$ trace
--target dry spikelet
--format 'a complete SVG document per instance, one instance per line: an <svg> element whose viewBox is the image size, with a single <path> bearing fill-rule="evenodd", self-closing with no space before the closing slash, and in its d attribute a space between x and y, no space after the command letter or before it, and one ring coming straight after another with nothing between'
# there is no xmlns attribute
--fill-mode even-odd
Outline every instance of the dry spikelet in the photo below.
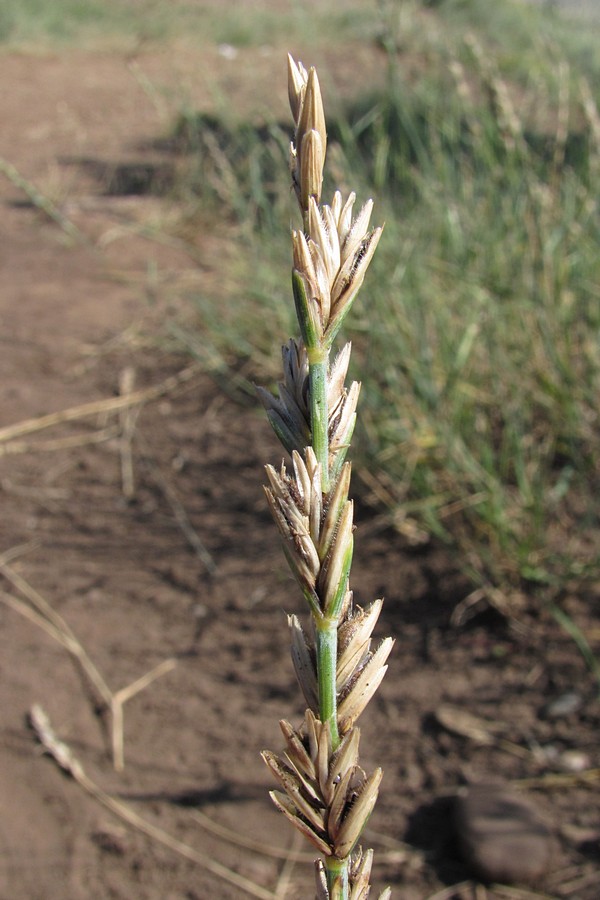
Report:
<svg viewBox="0 0 600 900"><path fill-rule="evenodd" d="M288 621L292 637L292 659L296 676L309 708L313 710L318 710L318 686L316 668L316 662L314 656L314 646L309 643L298 619L295 615L288 616Z"/></svg>
<svg viewBox="0 0 600 900"><path fill-rule="evenodd" d="M308 73L301 63L296 63L288 54L288 96L293 117L296 125L294 139L290 149L290 162L293 182L301 208L306 212L311 198L320 203L322 181L322 174L326 151L327 141L326 126L320 87L316 70L312 67Z"/></svg>
<svg viewBox="0 0 600 900"><path fill-rule="evenodd" d="M345 463L335 484L325 501L323 518L318 548L319 555L322 560L330 553L342 511L347 501L350 484L351 472L351 463Z"/></svg>
<svg viewBox="0 0 600 900"><path fill-rule="evenodd" d="M310 825L299 816L296 808L286 795L276 791L271 791L270 796L275 805L288 819L323 855L327 856L331 855L331 849L328 843L319 836Z"/></svg>
<svg viewBox="0 0 600 900"><path fill-rule="evenodd" d="M299 829L322 851L341 859L349 855L374 806L382 773L378 768L368 779L358 764L359 732L356 728L345 737L336 752L331 752L331 737L328 725L320 722L311 711L306 712L303 732L298 732L284 719L280 724L286 742L285 761L267 750L261 755L285 793L273 792L274 802Z"/></svg>
<svg viewBox="0 0 600 900"><path fill-rule="evenodd" d="M338 706L339 725L341 733L345 733L352 727L367 705L379 686L387 670L385 663L393 646L394 642L392 638L385 638L381 643L378 648L361 670L352 680L348 691Z"/></svg>
<svg viewBox="0 0 600 900"><path fill-rule="evenodd" d="M370 648L371 635L380 613L383 604L383 600L376 600L364 611L360 610L344 621L340 627L338 637L337 684L338 691L342 691L352 674L361 664Z"/></svg>
<svg viewBox="0 0 600 900"><path fill-rule="evenodd" d="M335 855L340 858L348 856L352 851L375 805L382 776L382 769L378 768L359 788L348 812L341 824L335 844Z"/></svg>

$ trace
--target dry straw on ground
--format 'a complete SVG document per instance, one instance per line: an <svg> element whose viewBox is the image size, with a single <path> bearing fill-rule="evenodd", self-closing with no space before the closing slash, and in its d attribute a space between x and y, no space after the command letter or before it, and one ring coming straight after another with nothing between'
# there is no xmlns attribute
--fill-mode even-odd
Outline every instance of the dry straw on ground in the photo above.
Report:
<svg viewBox="0 0 600 900"><path fill-rule="evenodd" d="M358 840L376 802L382 771L378 768L368 776L359 765L359 730L355 724L382 680L393 641L388 637L373 651L372 634L383 604L379 599L364 610L354 604L348 581L353 551L353 502L348 499L351 466L345 459L354 429L360 385L345 386L351 348L348 343L330 364L332 344L355 299L383 229L368 229L373 204L370 199L353 219L354 193L345 202L338 190L330 205L320 205L327 137L319 81L314 67L309 71L290 57L288 75L289 100L296 127L291 152L292 180L303 218L302 228L293 231L293 291L301 339L291 339L283 349L284 376L276 398L263 390L259 391L276 434L291 457L291 469L267 467L267 498L282 539L285 555L311 611L307 630L296 615L289 616L294 668L308 707L299 729L284 721L280 722L286 746L282 757L267 751L262 755L283 790L271 792L274 803L323 855L316 865L318 900L357 900L368 897L373 851L359 848Z"/></svg>

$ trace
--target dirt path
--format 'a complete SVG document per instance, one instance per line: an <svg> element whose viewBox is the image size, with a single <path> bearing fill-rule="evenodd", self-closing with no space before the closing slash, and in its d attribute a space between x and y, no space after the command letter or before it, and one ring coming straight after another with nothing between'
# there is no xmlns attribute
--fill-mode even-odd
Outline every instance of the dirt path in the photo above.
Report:
<svg viewBox="0 0 600 900"><path fill-rule="evenodd" d="M38 701L92 778L154 825L262 886L289 898L305 896L311 866L299 862L286 888L280 858L246 850L205 830L197 812L243 835L286 849L293 840L266 798L272 785L259 757L260 748L280 746L277 720L303 713L288 657L285 613L298 607L261 494L262 464L279 456L261 415L228 399L200 374L137 411L133 443L134 494L124 497L122 475L127 423L112 413L26 436L0 458L0 556L20 547L0 588L20 600L27 581L68 623L114 692L171 658L177 666L128 703L125 712L125 771L112 771L106 728L87 680L55 639L4 603L0 610L0 898L8 900L238 898L243 891L149 839L110 813L42 756L25 721L28 709ZM11 180L0 178L0 367L2 399L0 427L86 402L116 396L122 371L134 368L136 386L144 389L178 373L190 363L145 340L173 310L177 279L211 279L210 236L199 235L194 262L184 249L143 238L139 226L170 214L165 201L151 196L106 197L88 165L75 165L74 158L106 163L156 160L144 146L167 128L170 92L186 92L195 104L210 103L205 80L219 62L215 49L198 58L164 50L130 60L114 54L0 55L2 117L0 152L92 241L78 244L33 207ZM443 897L472 898L474 887L451 839L447 798L460 783L493 775L512 780L536 778L538 804L559 832L560 852L540 889L550 896L591 900L597 896L597 793L571 776L552 782L556 766L535 748L575 749L597 766L598 702L573 643L550 620L529 621L514 627L489 613L453 629L450 614L469 589L442 549L408 549L393 532L378 532L363 514L353 583L360 603L386 595L385 627L397 640L389 675L364 727L365 767L382 763L387 774L369 837L378 850L377 884L392 883L404 900L422 899L451 884L461 885ZM444 702L494 722L488 744L441 726L435 715ZM275 81L274 62L249 51L243 67L221 71L221 86L244 98L246 66L253 63L258 91ZM544 718L547 701L572 691L580 699L570 713ZM161 89L152 103L146 79ZM492 888L486 897L509 896Z"/></svg>

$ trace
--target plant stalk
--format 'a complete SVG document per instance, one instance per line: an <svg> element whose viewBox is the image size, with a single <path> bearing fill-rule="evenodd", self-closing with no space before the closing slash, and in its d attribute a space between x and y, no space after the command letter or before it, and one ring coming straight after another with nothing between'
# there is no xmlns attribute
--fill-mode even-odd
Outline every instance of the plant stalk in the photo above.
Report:
<svg viewBox="0 0 600 900"><path fill-rule="evenodd" d="M319 700L319 718L324 723L329 722L332 750L333 752L339 747L340 741L337 718L336 668L337 660L338 628L339 623L337 619L323 619L317 623L316 644L317 670Z"/></svg>
<svg viewBox="0 0 600 900"><path fill-rule="evenodd" d="M317 460L321 467L321 488L324 495L329 492L329 448L328 425L327 385L329 358L329 350L319 347L308 350L309 368L309 396L311 420L312 446Z"/></svg>
<svg viewBox="0 0 600 900"><path fill-rule="evenodd" d="M321 468L321 489L323 496L329 492L329 451L327 390L329 359L329 351L319 347L308 351L309 361L309 398L311 418L312 446ZM324 618L317 626L316 654L319 697L319 718L324 723L329 722L332 745L332 750L336 750L340 742L337 719L337 699L336 682L338 618Z"/></svg>
<svg viewBox="0 0 600 900"><path fill-rule="evenodd" d="M326 858L325 863L327 882L330 897L333 900L347 900L349 893L349 873L348 873L350 858L349 856L341 859L332 856Z"/></svg>

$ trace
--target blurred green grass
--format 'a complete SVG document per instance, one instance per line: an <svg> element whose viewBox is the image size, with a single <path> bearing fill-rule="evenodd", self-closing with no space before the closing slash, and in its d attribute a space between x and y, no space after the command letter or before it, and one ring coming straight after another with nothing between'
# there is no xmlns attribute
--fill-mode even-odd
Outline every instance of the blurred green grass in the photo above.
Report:
<svg viewBox="0 0 600 900"><path fill-rule="evenodd" d="M357 472L400 531L416 542L434 534L455 550L457 560L478 587L501 604L526 593L553 599L599 576L599 478L600 286L598 197L600 193L600 119L589 76L598 61L588 55L590 31L572 26L562 37L555 18L520 4L498 3L487 17L488 3L449 1L423 11L422 4L380 3L380 22L371 39L379 41L388 83L375 93L357 80L355 100L339 105L330 121L329 185L376 198L376 220L386 220L384 236L348 328L355 347L353 375L364 383L354 458ZM208 344L224 363L243 358L255 373L276 375L278 360L273 350L292 330L288 281L290 208L285 126L275 122L255 128L251 123L186 115L177 127L187 131L196 164L186 188L236 224L240 237L234 258L239 297L224 305L205 296L195 298L202 326L188 341L202 354Z"/></svg>
<svg viewBox="0 0 600 900"><path fill-rule="evenodd" d="M0 6L0 42L6 45L37 44L80 46L107 38L113 42L148 42L183 37L199 44L205 43L228 44L236 48L268 45L292 34L297 38L318 35L320 41L361 33L372 17L371 4L354 0L341 6L332 0L309 0L302 5L280 0L263 0L253 3L224 3L219 0L5 0Z"/></svg>
<svg viewBox="0 0 600 900"><path fill-rule="evenodd" d="M359 203L374 196L376 221L386 221L384 236L346 332L355 345L353 376L364 383L353 460L365 492L411 542L434 536L447 543L475 586L499 604L525 593L553 602L600 577L599 503L600 273L600 120L598 94L600 30L597 24L566 20L549 11L511 0L384 0L295 4L272 0L230 8L227 3L150 0L10 0L0 8L0 39L8 47L32 41L81 46L98 38L163 41L180 35L204 45L315 47L324 59L331 48L332 71L323 73L329 89L336 83L335 66L345 46L350 60L360 41L372 50L379 78L359 69L338 96L325 95L330 135L325 198L337 187L358 192ZM187 159L177 189L183 231L217 222L228 242L220 259L219 288L190 298L197 327L174 328L178 341L215 369L262 382L276 380L279 370L278 348L296 329L291 301L289 227L294 218L287 162L290 122L247 118L223 95L210 115L182 107L170 137Z"/></svg>

